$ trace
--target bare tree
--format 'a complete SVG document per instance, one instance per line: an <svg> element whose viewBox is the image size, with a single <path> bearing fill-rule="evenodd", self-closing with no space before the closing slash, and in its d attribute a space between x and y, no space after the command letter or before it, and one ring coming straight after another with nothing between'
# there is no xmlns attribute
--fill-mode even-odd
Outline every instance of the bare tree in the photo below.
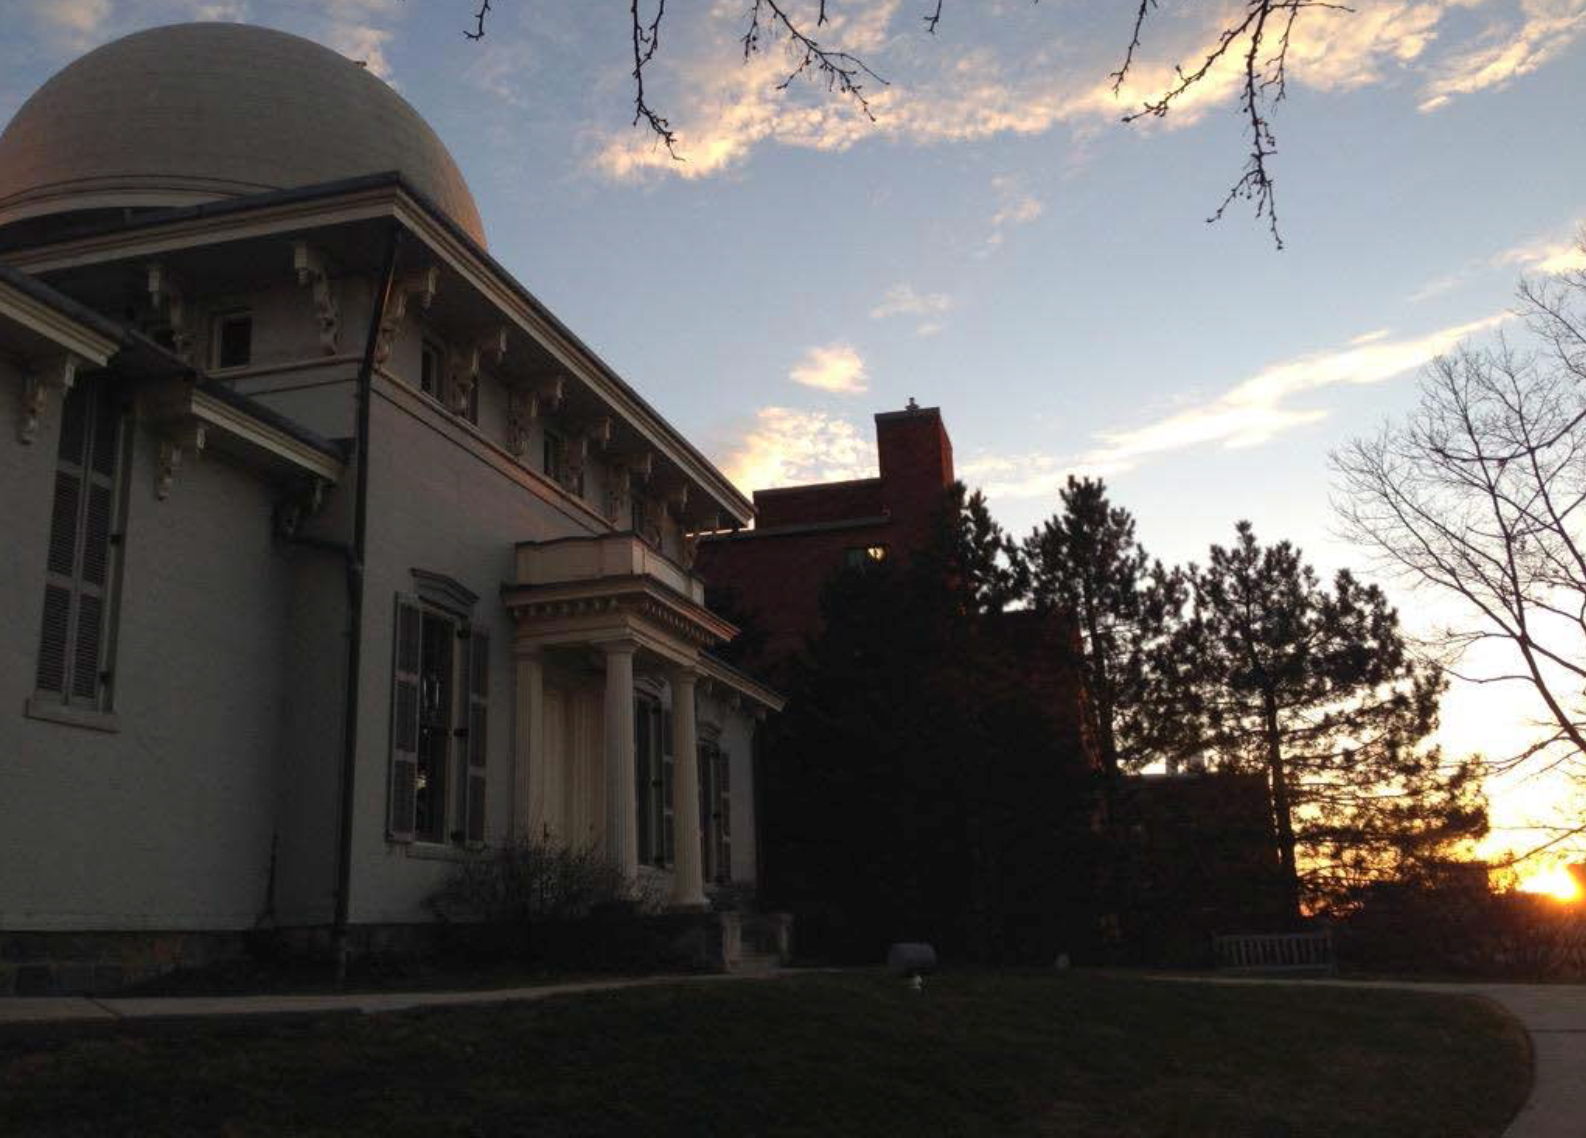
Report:
<svg viewBox="0 0 1586 1138"><path fill-rule="evenodd" d="M1343 492L1335 504L1348 536L1375 550L1410 582L1460 602L1469 619L1440 633L1435 643L1455 665L1454 674L1477 684L1519 684L1532 692L1543 729L1536 741L1498 765L1562 768L1586 782L1586 403L1586 270L1544 283L1522 283L1519 308L1537 342L1523 351L1505 340L1485 352L1467 348L1433 363L1423 382L1420 403L1407 420L1348 446L1333 458ZM1586 831L1586 826L1561 827L1549 845ZM1494 657L1510 662L1494 668L1486 664ZM1505 652L1475 651L1495 644Z"/></svg>
<svg viewBox="0 0 1586 1138"><path fill-rule="evenodd" d="M1217 222L1235 201L1249 201L1258 218L1265 218L1277 248L1282 248L1271 163L1278 149L1271 116L1286 94L1288 52L1297 19L1309 9L1353 11L1335 0L1242 0L1199 63L1175 66L1171 83L1121 118L1126 123L1167 116L1189 91L1206 81L1225 59L1237 59L1241 80L1238 104L1251 145L1245 167L1207 222ZM838 0L813 0L813 27L789 13L789 0L746 0L745 30L740 40L745 61L773 45L781 45L789 55L789 71L776 87L783 91L802 76L825 84L827 90L850 100L863 115L876 121L866 90L870 83L886 86L886 81L858 56L816 38L829 23ZM675 160L683 160L671 122L649 105L645 91L645 72L657 53L666 0L653 0L653 7L630 0L635 126L643 122ZM1145 30L1164 0L1138 0L1132 14L1131 33L1119 68L1111 74L1114 93L1121 92L1143 46ZM465 36L472 40L484 39L493 0L470 0L476 6ZM935 35L942 20L945 0L922 0L925 32Z"/></svg>

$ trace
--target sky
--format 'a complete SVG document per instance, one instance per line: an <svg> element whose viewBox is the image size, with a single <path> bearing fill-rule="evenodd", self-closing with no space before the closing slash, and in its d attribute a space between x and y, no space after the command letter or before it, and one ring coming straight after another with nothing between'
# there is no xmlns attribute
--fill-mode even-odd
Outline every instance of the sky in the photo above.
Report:
<svg viewBox="0 0 1586 1138"><path fill-rule="evenodd" d="M874 474L872 415L915 400L942 408L963 480L984 489L1004 526L1022 535L1055 510L1057 489L1071 470L1103 475L1152 553L1172 562L1200 559L1247 517L1263 540L1293 539L1323 572L1367 562L1335 534L1329 453L1413 406L1419 369L1459 343L1524 332L1510 314L1519 277L1583 266L1574 244L1586 217L1586 0L1353 0L1354 12L1306 10L1294 30L1274 168L1283 249L1246 209L1206 223L1241 169L1247 147L1231 69L1217 69L1164 121L1120 122L1182 60L1199 60L1232 4L1161 0L1130 83L1115 97L1109 79L1129 39L1132 5L1078 0L946 0L937 35L923 30L929 0L827 0L834 19L819 37L860 55L886 83L866 81L875 122L818 83L779 87L791 64L776 43L745 63L741 42L750 0L672 0L645 86L649 102L676 130L678 161L634 123L627 6L570 0L494 0L486 38L471 43L474 0L4 0L25 11L0 44L0 122L55 70L87 49L138 28L193 19L240 19L312 37L365 64L415 105L448 144L477 197L493 253L745 489ZM1445 701L1441 742L1449 750L1508 754L1529 736L1524 698L1463 687ZM1527 824L1582 812L1557 777L1495 781L1493 850L1528 843ZM1413 629L1454 612L1387 581ZM790 12L811 16L814 0L791 0Z"/></svg>

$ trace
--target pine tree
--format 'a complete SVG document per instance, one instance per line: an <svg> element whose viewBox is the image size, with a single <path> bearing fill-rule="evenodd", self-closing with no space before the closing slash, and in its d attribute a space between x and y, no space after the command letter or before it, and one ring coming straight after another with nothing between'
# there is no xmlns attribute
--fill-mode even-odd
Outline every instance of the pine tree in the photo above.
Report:
<svg viewBox="0 0 1586 1138"><path fill-rule="evenodd" d="M1066 613L1077 625L1089 697L1087 705L1102 767L1111 786L1124 770L1135 770L1151 761L1172 757L1171 716L1164 716L1154 697L1153 659L1181 614L1187 596L1183 574L1152 560L1135 537L1135 521L1127 510L1111 505L1103 481L1070 477L1060 496L1062 509L1028 537L1023 548L1031 580L1031 599L1038 610Z"/></svg>
<svg viewBox="0 0 1586 1138"><path fill-rule="evenodd" d="M1264 771L1268 778L1275 838L1289 914L1298 915L1367 880L1450 854L1459 843L1484 834L1487 820L1474 761L1446 765L1440 752L1424 743L1435 728L1444 678L1411 657L1394 611L1376 586L1363 585L1346 570L1338 572L1329 591L1290 542L1261 547L1249 522L1240 522L1233 547L1212 546L1206 568L1190 567L1194 614L1176 638L1174 655L1183 663L1188 695L1181 706L1197 727L1211 763L1227 768Z"/></svg>

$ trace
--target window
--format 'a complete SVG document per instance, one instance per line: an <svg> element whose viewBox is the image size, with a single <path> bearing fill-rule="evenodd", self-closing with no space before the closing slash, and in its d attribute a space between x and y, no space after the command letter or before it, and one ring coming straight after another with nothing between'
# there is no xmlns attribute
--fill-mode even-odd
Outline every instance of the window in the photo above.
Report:
<svg viewBox="0 0 1586 1138"><path fill-rule="evenodd" d="M422 392L439 401L444 402L443 390L444 382L444 352L436 343L425 340L421 346L420 387Z"/></svg>
<svg viewBox="0 0 1586 1138"><path fill-rule="evenodd" d="M396 841L452 842L481 847L485 837L485 782L487 769L489 640L487 629L468 626L458 615L421 604L414 598L397 598L393 688L389 834Z"/></svg>
<svg viewBox="0 0 1586 1138"><path fill-rule="evenodd" d="M845 550L844 559L844 565L849 568L862 567L881 563L886 560L888 553L887 546L878 544L865 547L852 547Z"/></svg>
<svg viewBox="0 0 1586 1138"><path fill-rule="evenodd" d="M722 883L731 882L731 854L730 757L717 743L708 741L700 743L698 750L702 861L707 879Z"/></svg>
<svg viewBox="0 0 1586 1138"><path fill-rule="evenodd" d="M251 361L253 320L250 312L236 312L217 316L214 323L214 365L217 369L234 368L248 365Z"/></svg>
<svg viewBox="0 0 1586 1138"><path fill-rule="evenodd" d="M636 798L638 814L638 858L641 863L663 868L670 866L674 861L673 768L671 749L671 716L654 699L638 698L635 705L635 754Z"/></svg>
<svg viewBox="0 0 1586 1138"><path fill-rule="evenodd" d="M90 710L109 710L111 596L118 536L114 533L125 442L122 407L105 376L81 378L64 400L55 476L36 687L40 696Z"/></svg>
<svg viewBox="0 0 1586 1138"><path fill-rule="evenodd" d="M565 440L558 434L547 428L544 432L542 470L546 476L559 484L564 484L567 472Z"/></svg>

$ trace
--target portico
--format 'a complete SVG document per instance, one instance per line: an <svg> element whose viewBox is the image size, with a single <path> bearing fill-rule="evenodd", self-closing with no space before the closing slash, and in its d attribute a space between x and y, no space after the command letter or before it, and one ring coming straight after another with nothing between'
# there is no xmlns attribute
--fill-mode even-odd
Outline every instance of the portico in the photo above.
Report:
<svg viewBox="0 0 1586 1138"><path fill-rule="evenodd" d="M735 635L736 628L705 608L703 582L631 532L519 544L516 552L516 580L504 589L504 600L514 619L518 719L512 828L516 839L547 839L574 845L594 843L631 879L644 869L671 870L669 904L676 909L705 906L697 688L706 669L712 685L723 682L704 650ZM753 689L733 696L757 698Z"/></svg>

